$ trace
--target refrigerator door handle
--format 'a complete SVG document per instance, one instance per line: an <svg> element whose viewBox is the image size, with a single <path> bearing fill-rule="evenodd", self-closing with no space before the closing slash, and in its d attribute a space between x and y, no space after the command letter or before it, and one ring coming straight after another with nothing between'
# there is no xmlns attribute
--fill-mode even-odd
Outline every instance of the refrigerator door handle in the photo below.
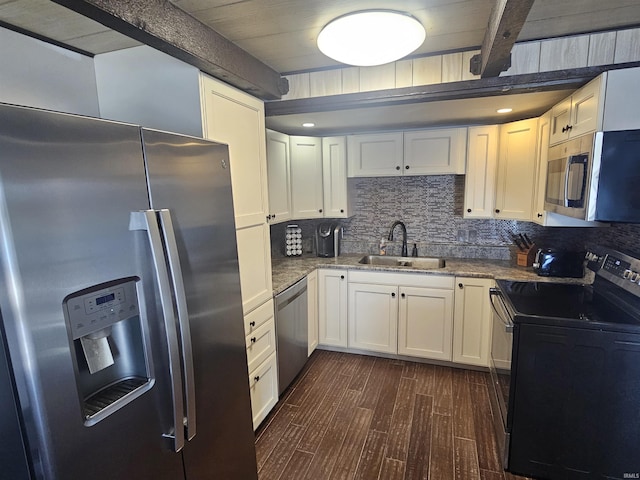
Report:
<svg viewBox="0 0 640 480"><path fill-rule="evenodd" d="M186 413L185 424L187 440L192 440L196 433L196 414L194 368L193 363L192 344L190 330L190 324L183 279L177 245L170 210L162 208L159 212L160 224L168 257L171 277L173 284L178 317L178 324L182 346L183 374L185 381L185 393Z"/></svg>
<svg viewBox="0 0 640 480"><path fill-rule="evenodd" d="M180 357L174 309L171 293L171 290L158 222L154 210L131 212L129 230L143 230L147 232L155 270L165 326L166 337L168 349L172 399L173 403L173 432L163 434L163 437L170 438L173 442L173 450L178 453L184 446L184 426L183 384L181 373Z"/></svg>

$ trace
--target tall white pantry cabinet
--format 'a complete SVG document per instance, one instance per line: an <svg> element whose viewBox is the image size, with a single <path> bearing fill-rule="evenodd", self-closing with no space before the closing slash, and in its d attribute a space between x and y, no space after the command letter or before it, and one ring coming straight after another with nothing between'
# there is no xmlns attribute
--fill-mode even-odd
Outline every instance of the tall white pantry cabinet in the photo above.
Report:
<svg viewBox="0 0 640 480"><path fill-rule="evenodd" d="M95 64L100 112L103 118L135 123L148 127L200 137L228 144L230 151L230 162L243 307L248 342L255 333L252 326L265 325L263 329L271 329L274 321L271 275L270 234L267 217L269 209L268 201L264 105L262 101L202 73L196 68L146 46L142 46L95 56ZM277 401L277 375L275 345L269 351L266 359L249 373L255 427Z"/></svg>

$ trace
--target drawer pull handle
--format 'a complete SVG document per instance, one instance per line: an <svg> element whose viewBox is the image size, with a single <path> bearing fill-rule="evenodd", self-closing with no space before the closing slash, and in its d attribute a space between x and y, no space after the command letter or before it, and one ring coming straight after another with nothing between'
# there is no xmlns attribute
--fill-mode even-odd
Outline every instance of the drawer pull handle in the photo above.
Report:
<svg viewBox="0 0 640 480"><path fill-rule="evenodd" d="M260 379L260 376L255 376L254 379L257 383Z"/></svg>
<svg viewBox="0 0 640 480"><path fill-rule="evenodd" d="M256 323L255 321L252 321L248 324L252 327L255 327Z"/></svg>
<svg viewBox="0 0 640 480"><path fill-rule="evenodd" d="M257 337L253 337L250 339L251 343L255 343L257 339L255 338Z"/></svg>

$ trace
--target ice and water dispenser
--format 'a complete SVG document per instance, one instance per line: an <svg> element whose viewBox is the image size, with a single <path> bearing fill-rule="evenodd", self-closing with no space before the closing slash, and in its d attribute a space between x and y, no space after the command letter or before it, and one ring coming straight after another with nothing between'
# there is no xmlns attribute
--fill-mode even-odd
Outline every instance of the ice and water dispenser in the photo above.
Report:
<svg viewBox="0 0 640 480"><path fill-rule="evenodd" d="M66 297L63 306L71 338L74 345L77 382L86 425L92 425L140 395L152 386L148 339L141 317L136 285L139 279L129 278L103 284L77 292Z"/></svg>

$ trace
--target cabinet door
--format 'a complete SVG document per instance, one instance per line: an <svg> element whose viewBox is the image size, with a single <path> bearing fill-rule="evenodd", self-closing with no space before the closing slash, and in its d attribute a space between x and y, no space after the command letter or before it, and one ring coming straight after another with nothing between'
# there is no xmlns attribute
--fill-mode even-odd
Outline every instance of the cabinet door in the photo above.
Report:
<svg viewBox="0 0 640 480"><path fill-rule="evenodd" d="M352 135L347 137L348 163L348 171L349 177L393 176L402 174L403 156L403 132L391 132L383 133L359 135Z"/></svg>
<svg viewBox="0 0 640 480"><path fill-rule="evenodd" d="M420 287L400 287L398 334L398 354L451 361L452 355L453 295L453 291Z"/></svg>
<svg viewBox="0 0 640 480"><path fill-rule="evenodd" d="M263 223L259 225L236 229L236 235L243 306L243 310L245 315L273 297L272 285L270 247L270 230L268 224ZM215 249L215 244L210 247Z"/></svg>
<svg viewBox="0 0 640 480"><path fill-rule="evenodd" d="M324 207L324 216L334 218L348 218L351 208L347 185L347 160L346 137L328 137L322 139L322 154L323 160L322 169L323 173Z"/></svg>
<svg viewBox="0 0 640 480"><path fill-rule="evenodd" d="M291 187L290 176L290 153L289 136L275 131L267 130L266 138L267 146L267 159L268 181L270 223L277 223L290 220L292 216Z"/></svg>
<svg viewBox="0 0 640 480"><path fill-rule="evenodd" d="M251 405L253 420L254 431L269 413L278 401L278 394L277 361L276 353L275 352L257 368L249 374L249 380Z"/></svg>
<svg viewBox="0 0 640 480"><path fill-rule="evenodd" d="M534 181L536 154L537 118L501 125L497 183L496 190L495 218L530 221L533 199Z"/></svg>
<svg viewBox="0 0 640 480"><path fill-rule="evenodd" d="M291 191L293 211L292 217L297 219L323 218L322 156L321 138L290 136L291 158Z"/></svg>
<svg viewBox="0 0 640 480"><path fill-rule="evenodd" d="M349 283L348 290L348 347L386 353L397 353L397 326L398 302L397 287L384 285Z"/></svg>
<svg viewBox="0 0 640 480"><path fill-rule="evenodd" d="M310 356L316 348L318 344L319 333L318 332L318 277L317 270L315 270L307 275L307 289L308 311L308 355Z"/></svg>
<svg viewBox="0 0 640 480"><path fill-rule="evenodd" d="M546 213L544 209L544 204L546 188L547 164L548 160L551 118L551 112L549 111L539 118L538 126L536 166L534 198L531 220L536 223L544 225L546 217Z"/></svg>
<svg viewBox="0 0 640 480"><path fill-rule="evenodd" d="M327 269L318 271L318 301L319 345L347 347L347 270L333 270Z"/></svg>
<svg viewBox="0 0 640 480"><path fill-rule="evenodd" d="M486 367L490 366L489 361L491 334L491 306L489 296L489 289L494 285L494 281L490 279L470 278L456 278L457 287L455 293L453 340L453 362Z"/></svg>
<svg viewBox="0 0 640 480"><path fill-rule="evenodd" d="M262 101L204 75L202 77L203 119L205 138L229 145L234 207L237 228L266 222L268 211L268 198L264 112L264 106Z"/></svg>
<svg viewBox="0 0 640 480"><path fill-rule="evenodd" d="M494 207L498 148L499 126L492 126L470 127L468 133L467 167L465 182L464 218L492 218Z"/></svg>
<svg viewBox="0 0 640 480"><path fill-rule="evenodd" d="M550 140L550 145L554 145L568 139L569 135L569 130L566 128L570 125L571 119L571 96L556 105L551 109Z"/></svg>
<svg viewBox="0 0 640 480"><path fill-rule="evenodd" d="M598 121L603 110L604 96L601 92L603 83L601 77L598 77L574 93L571 97L571 120L570 125L569 138L574 138L597 130L598 125Z"/></svg>
<svg viewBox="0 0 640 480"><path fill-rule="evenodd" d="M402 170L404 175L458 174L465 174L466 142L467 128L451 128L449 129L434 129L408 132L404 133L404 165Z"/></svg>

